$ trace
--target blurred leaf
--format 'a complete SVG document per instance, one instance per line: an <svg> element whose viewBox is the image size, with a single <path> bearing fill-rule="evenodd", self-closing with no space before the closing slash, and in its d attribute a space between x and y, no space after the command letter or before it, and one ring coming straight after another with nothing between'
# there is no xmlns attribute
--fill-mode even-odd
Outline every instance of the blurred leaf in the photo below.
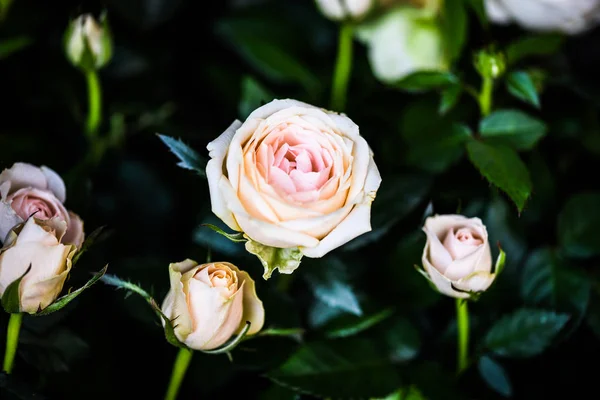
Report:
<svg viewBox="0 0 600 400"><path fill-rule="evenodd" d="M489 24L486 11L485 12L484 0L466 0L466 2L471 8L475 13L477 15L478 19L482 26L487 27Z"/></svg>
<svg viewBox="0 0 600 400"><path fill-rule="evenodd" d="M276 97L270 91L253 78L249 76L245 76L242 81L242 89L241 98L238 107L238 112L240 116L240 119L244 120L249 116L251 112L274 99Z"/></svg>
<svg viewBox="0 0 600 400"><path fill-rule="evenodd" d="M379 398L371 398L371 400L427 400L418 389L418 388L413 385L410 386L405 388L399 389L392 393L387 396Z"/></svg>
<svg viewBox="0 0 600 400"><path fill-rule="evenodd" d="M278 368L267 373L268 377L279 384L299 392L324 397L347 398L384 396L390 393L400 385L399 377L391 364L380 354L376 350L369 341L354 339L346 339L333 341L309 343L303 346L282 365Z"/></svg>
<svg viewBox="0 0 600 400"><path fill-rule="evenodd" d="M356 293L349 282L349 277L347 267L338 257L328 256L307 267L303 272L306 279L312 290L315 297L332 308L337 308L358 316L362 316L362 310Z"/></svg>
<svg viewBox="0 0 600 400"><path fill-rule="evenodd" d="M181 141L165 135L158 134L158 136L171 151L174 154L178 157L180 161L177 165L182 168L195 171L202 177L206 177L205 172L207 161L194 150Z"/></svg>
<svg viewBox="0 0 600 400"><path fill-rule="evenodd" d="M224 235L213 229L209 229L206 225L211 225L216 227L216 224L221 224L225 229L229 229L221 220L211 213L201 220L202 224L195 229L193 233L193 238L194 242L210 249L214 251L219 252L227 256L233 256L240 257L248 254L243 247L234 241L230 240L233 238L240 238L236 234L232 234L227 233L223 230L227 234ZM231 235L230 239L227 235Z"/></svg>
<svg viewBox="0 0 600 400"><path fill-rule="evenodd" d="M47 307L32 315L39 316L43 316L57 311L63 308L78 296L84 291L96 283L107 272L108 264L98 272L87 282L82 287L63 296L57 299L53 302Z"/></svg>
<svg viewBox="0 0 600 400"><path fill-rule="evenodd" d="M468 29L468 20L464 0L446 0L443 2L442 21L442 36L445 41L444 49L446 53L447 60L451 63L460 58L461 53L466 41Z"/></svg>
<svg viewBox="0 0 600 400"><path fill-rule="evenodd" d="M522 71L514 71L509 74L506 81L508 91L514 96L534 106L539 109L540 107L540 103L539 98L535 84L529 73Z"/></svg>
<svg viewBox="0 0 600 400"><path fill-rule="evenodd" d="M592 292L590 302L587 313L586 320L587 324L594 334L600 339L600 297L597 290Z"/></svg>
<svg viewBox="0 0 600 400"><path fill-rule="evenodd" d="M558 239L562 250L570 257L585 258L600 255L600 232L597 227L600 226L600 193L593 192L575 194L568 199L558 218Z"/></svg>
<svg viewBox="0 0 600 400"><path fill-rule="evenodd" d="M120 16L136 25L142 29L153 29L170 20L176 13L181 4L181 0L130 0L125 2L118 0L109 0L110 8L115 10Z"/></svg>
<svg viewBox="0 0 600 400"><path fill-rule="evenodd" d="M379 326L384 340L378 341L385 349L390 360L395 363L400 363L412 360L417 356L421 346L421 342L419 332L409 320L405 318L397 318L390 323L386 323L385 326Z"/></svg>
<svg viewBox="0 0 600 400"><path fill-rule="evenodd" d="M546 134L547 128L545 123L526 114L520 111L507 109L495 111L480 122L479 131L483 139L490 144L498 144L510 146L518 150L531 150L541 138Z"/></svg>
<svg viewBox="0 0 600 400"><path fill-rule="evenodd" d="M233 18L221 21L217 27L217 32L225 37L231 45L245 60L266 77L276 82L296 82L302 84L307 91L312 93L319 85L319 81L303 63L301 59L297 58L288 51L288 47L277 42L280 30L276 28L283 22L279 20L274 20L264 17L262 18Z"/></svg>
<svg viewBox="0 0 600 400"><path fill-rule="evenodd" d="M381 186L378 191L376 200L372 203L371 220L372 230L352 240L341 248L347 252L356 250L368 244L381 239L394 225L412 212L424 199L431 187L432 183L432 177L422 174L407 174L405 175L395 175L387 176L382 182Z"/></svg>
<svg viewBox="0 0 600 400"><path fill-rule="evenodd" d="M478 369L481 376L488 386L495 391L505 397L512 397L512 386L508 377L503 367L490 357L486 356L482 356L479 360L478 365Z"/></svg>
<svg viewBox="0 0 600 400"><path fill-rule="evenodd" d="M24 400L46 400L47 398L33 388L30 382L19 380L19 376L9 375L4 372L0 372L0 398L7 400L13 399Z"/></svg>
<svg viewBox="0 0 600 400"><path fill-rule="evenodd" d="M532 187L528 169L515 151L507 147L499 145L495 146L490 145L473 140L467 143L467 150L471 161L485 178L490 182L508 194L516 205L519 213L523 210L524 206L532 191Z"/></svg>
<svg viewBox="0 0 600 400"><path fill-rule="evenodd" d="M573 268L568 267L550 248L543 248L532 252L525 264L522 278L521 295L526 305L548 307L560 312L565 312L571 315L570 321L572 325L569 332L574 332L584 318L589 303L591 291L591 282L585 275Z"/></svg>
<svg viewBox="0 0 600 400"><path fill-rule="evenodd" d="M352 336L367 330L372 327L389 318L393 313L393 309L385 309L381 311L373 314L358 317L350 315L344 315L333 320L325 326L325 336L328 338L340 338Z"/></svg>
<svg viewBox="0 0 600 400"><path fill-rule="evenodd" d="M407 368L410 376L410 382L414 383L420 390L426 399L437 400L435 399L446 400L464 400L470 398L458 390L457 382L454 371L450 371L443 368L439 363L431 361L425 361L417 364L412 362Z"/></svg>
<svg viewBox="0 0 600 400"><path fill-rule="evenodd" d="M322 301L317 298L311 305L308 314L308 322L310 327L318 329L322 327L331 321L348 315L348 312L340 308L335 307L331 307L326 303ZM349 315L355 315L354 313Z"/></svg>
<svg viewBox="0 0 600 400"><path fill-rule="evenodd" d="M569 319L569 315L544 310L523 308L503 317L493 325L487 333L483 342L486 348L490 350L498 356L521 358L535 356L543 352L551 343L554 338L564 326Z"/></svg>
<svg viewBox="0 0 600 400"><path fill-rule="evenodd" d="M408 150L407 162L429 172L436 173L444 172L448 168L459 160L464 155L464 148L463 144L472 137L470 129L466 125L455 123L443 126L437 131L422 132L421 139L417 142L412 142Z"/></svg>
<svg viewBox="0 0 600 400"><path fill-rule="evenodd" d="M525 58L533 56L545 56L557 53L565 40L565 36L557 33L551 33L547 34L538 34L522 37L521 37L513 42L506 48L506 52L508 64L514 64Z"/></svg>
<svg viewBox="0 0 600 400"><path fill-rule="evenodd" d="M4 291L4 292L0 301L3 308L7 313L21 313L20 300L20 293L19 288L22 280L25 276L32 268L31 263L24 273L17 279L9 284Z"/></svg>
<svg viewBox="0 0 600 400"><path fill-rule="evenodd" d="M292 390L280 385L276 384L272 384L267 390L263 392L258 396L258 400L300 400L300 395Z"/></svg>
<svg viewBox="0 0 600 400"><path fill-rule="evenodd" d="M78 261L81 256L90 249L90 247L94 245L97 241L105 239L107 235L102 235L106 226L101 226L93 231L88 235L86 235L85 239L81 246L79 250L73 258L73 265L75 265Z"/></svg>
<svg viewBox="0 0 600 400"><path fill-rule="evenodd" d="M418 71L407 76L395 84L396 87L407 91L416 92L439 89L452 85L460 83L460 79L450 72L428 71Z"/></svg>
<svg viewBox="0 0 600 400"><path fill-rule="evenodd" d="M442 115L446 114L458 103L463 92L463 87L459 84L453 84L443 89L441 93L441 99L439 108L438 112Z"/></svg>
<svg viewBox="0 0 600 400"><path fill-rule="evenodd" d="M89 355L90 349L89 345L80 337L72 331L64 328L59 327L53 330L41 333L33 334L25 330L21 330L19 352L28 364L35 366L39 370L45 372L73 372L76 362L84 359Z"/></svg>
<svg viewBox="0 0 600 400"><path fill-rule="evenodd" d="M0 40L0 60L4 59L15 53L24 49L33 43L33 41L31 38L24 36L21 36L12 38Z"/></svg>

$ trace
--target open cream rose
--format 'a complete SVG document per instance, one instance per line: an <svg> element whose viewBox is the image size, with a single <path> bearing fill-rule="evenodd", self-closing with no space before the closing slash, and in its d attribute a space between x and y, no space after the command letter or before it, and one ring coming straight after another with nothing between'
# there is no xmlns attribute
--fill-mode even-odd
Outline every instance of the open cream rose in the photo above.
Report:
<svg viewBox="0 0 600 400"><path fill-rule="evenodd" d="M247 320L251 323L247 336L260 332L264 323L264 309L261 301L256 294L254 280L245 272L240 270L233 264L226 262L218 262L199 265L194 261L189 259L182 262L170 264L171 289L165 298L161 310L173 323L176 337L183 343L194 350L210 350L218 347L244 328Z"/></svg>
<svg viewBox="0 0 600 400"><path fill-rule="evenodd" d="M600 0L485 0L485 9L490 20L499 24L507 24L515 21L524 28L535 31L558 31L573 35L581 33L600 23Z"/></svg>
<svg viewBox="0 0 600 400"><path fill-rule="evenodd" d="M427 236L427 241L423 252L422 261L424 269L431 281L442 294L458 298L468 298L473 293L485 291L492 283L496 276L492 271L492 260L486 227L479 218L468 218L461 215L437 215L427 218L423 229Z"/></svg>
<svg viewBox="0 0 600 400"><path fill-rule="evenodd" d="M32 217L9 233L6 242L0 252L0 296L2 296L7 287L23 275L31 265L31 268L21 281L19 285L19 292L21 312L34 313L45 308L53 302L59 295L72 265L72 258L76 251L75 246L61 244L60 240L66 232L66 221L56 218L44 220Z"/></svg>
<svg viewBox="0 0 600 400"><path fill-rule="evenodd" d="M45 219L58 218L64 220L67 224L67 230L61 242L67 244L73 244L80 248L84 238L83 222L77 214L66 210L63 204L66 199L66 190L64 182L58 174L48 167L38 167L25 163L15 163L11 168L3 170L0 174L0 241L4 240L9 231L15 226L23 222L33 215L39 219Z"/></svg>
<svg viewBox="0 0 600 400"><path fill-rule="evenodd" d="M264 245L279 248L298 248L307 257L321 257L333 249L370 230L370 212L381 178L367 142L360 136L358 126L347 117L294 100L275 100L254 111L243 124L237 120L218 138L207 146L211 158L206 168L213 212L231 228L244 233L251 239Z"/></svg>

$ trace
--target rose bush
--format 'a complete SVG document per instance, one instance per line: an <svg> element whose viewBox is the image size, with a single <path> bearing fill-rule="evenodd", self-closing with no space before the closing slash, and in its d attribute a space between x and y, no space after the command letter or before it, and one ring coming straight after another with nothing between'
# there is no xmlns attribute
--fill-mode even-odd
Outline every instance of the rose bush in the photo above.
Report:
<svg viewBox="0 0 600 400"><path fill-rule="evenodd" d="M66 231L62 236L62 243L74 245L80 247L84 239L83 222L79 216L71 211L67 211L63 204L66 199L66 190L64 182L56 172L46 166L38 167L25 163L15 163L11 168L3 170L0 174L0 241L3 241L10 230L17 225L23 222L33 215L38 219L44 220L54 218L66 221Z"/></svg>
<svg viewBox="0 0 600 400"><path fill-rule="evenodd" d="M431 281L442 294L458 298L468 298L473 293L484 291L492 284L496 275L492 271L492 260L486 227L479 218L467 218L461 215L437 215L432 217L428 217L423 228L427 236L427 241L423 251L422 260L424 269Z"/></svg>
<svg viewBox="0 0 600 400"><path fill-rule="evenodd" d="M251 323L247 335L252 335L260 331L264 323L264 311L262 302L256 294L254 282L248 273L240 270L233 264L226 262L216 262L199 265L194 261L189 259L182 262L171 264L169 268L171 283L171 288L163 302L162 311L174 324L175 335L183 343L194 350L210 350L221 346L233 335L240 332L244 328L247 320Z"/></svg>
<svg viewBox="0 0 600 400"><path fill-rule="evenodd" d="M370 230L370 210L381 180L371 149L360 135L358 126L345 115L332 112L301 102L287 99L273 101L255 110L244 122L236 121L218 138L207 146L211 158L206 168L213 212L232 229L244 233L252 240L267 246L279 248L297 248L307 257L321 257L352 239Z"/></svg>

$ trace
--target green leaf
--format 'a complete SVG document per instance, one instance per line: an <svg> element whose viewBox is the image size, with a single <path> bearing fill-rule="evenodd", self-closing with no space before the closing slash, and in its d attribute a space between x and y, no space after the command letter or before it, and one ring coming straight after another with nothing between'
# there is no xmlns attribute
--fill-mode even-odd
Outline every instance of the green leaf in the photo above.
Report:
<svg viewBox="0 0 600 400"><path fill-rule="evenodd" d="M517 150L531 150L546 133L547 129L545 123L526 114L520 111L508 109L506 110L499 110L494 112L482 120L479 125L479 132L486 143L506 145L514 148Z"/></svg>
<svg viewBox="0 0 600 400"><path fill-rule="evenodd" d="M569 319L569 315L544 310L523 308L518 310L511 314L505 316L495 323L487 333L484 340L484 345L490 350L498 356L513 357L530 357L535 356L543 352L551 343L554 338L564 326Z"/></svg>
<svg viewBox="0 0 600 400"><path fill-rule="evenodd" d="M390 323L378 327L382 330L383 338L381 342L390 360L395 363L403 363L413 360L418 354L421 347L421 342L419 332L411 322L405 318L396 318Z"/></svg>
<svg viewBox="0 0 600 400"><path fill-rule="evenodd" d="M158 134L158 136L171 151L174 154L178 157L180 161L177 165L182 168L195 171L201 176L206 177L205 172L207 161L194 150L179 139L175 139L165 135Z"/></svg>
<svg viewBox="0 0 600 400"><path fill-rule="evenodd" d="M345 251L354 251L366 245L380 240L393 226L406 217L422 203L428 194L432 184L432 177L424 174L404 174L402 175L388 175L381 185L377 193L377 201L373 202L371 213L371 222L372 230L352 240L341 248Z"/></svg>
<svg viewBox="0 0 600 400"><path fill-rule="evenodd" d="M272 93L256 80L249 76L245 76L242 81L242 89L241 98L238 107L238 112L240 116L240 119L244 120L256 109L274 99L275 97Z"/></svg>
<svg viewBox="0 0 600 400"><path fill-rule="evenodd" d="M454 108L454 107L458 102L463 92L463 87L459 84L454 84L448 86L442 90L441 95L440 105L438 110L439 114L444 115Z"/></svg>
<svg viewBox="0 0 600 400"><path fill-rule="evenodd" d="M267 373L268 377L275 382L296 391L321 397L350 398L368 398L376 396L386 396L400 386L399 378L393 366L380 354L376 350L371 341L353 339L343 339L341 340L309 343L303 346L279 367Z"/></svg>
<svg viewBox="0 0 600 400"><path fill-rule="evenodd" d="M579 326L585 315L589 304L591 292L591 283L588 277L581 272L565 264L554 251L549 248L543 248L535 251L531 254L525 263L522 277L521 296L526 304L532 306L539 306L551 308L560 312L565 312L571 315L571 327L570 334Z"/></svg>
<svg viewBox="0 0 600 400"><path fill-rule="evenodd" d="M425 91L444 88L448 86L458 84L460 83L460 79L450 72L426 71L418 71L407 76L395 84L396 87L407 91L416 92Z"/></svg>
<svg viewBox="0 0 600 400"><path fill-rule="evenodd" d="M505 397L512 397L512 386L508 377L503 367L490 357L486 356L482 356L479 360L478 365L478 369L481 376L488 386L492 389Z"/></svg>
<svg viewBox="0 0 600 400"><path fill-rule="evenodd" d="M422 132L419 140L411 143L411 145L408 149L407 159L407 163L411 165L417 166L426 171L434 173L442 173L461 159L464 154L464 148L463 144L472 138L472 134L468 126L457 123L453 123L444 126L440 126L439 130L426 132Z"/></svg>
<svg viewBox="0 0 600 400"><path fill-rule="evenodd" d="M248 252L257 256L264 268L263 279L268 280L277 268L281 274L291 274L299 267L303 255L298 248L278 248L267 246L249 239L245 242L245 247Z"/></svg>
<svg viewBox="0 0 600 400"><path fill-rule="evenodd" d="M471 161L484 177L491 183L507 193L512 200L516 205L519 212L523 210L524 206L532 191L532 187L529 172L526 166L521 160L515 151L505 146L494 146L473 140L467 143L467 150Z"/></svg>
<svg viewBox="0 0 600 400"><path fill-rule="evenodd" d="M172 345L181 348L188 348L184 344L179 341L176 336L174 330L174 322L176 325L176 319L172 321L163 313L159 306L151 295L139 286L127 281L121 279L115 275L105 274L101 279L104 283L117 288L118 289L124 289L137 294L144 298L152 308L157 315L163 322L165 335L166 340Z"/></svg>
<svg viewBox="0 0 600 400"><path fill-rule="evenodd" d="M95 244L98 239L100 238L102 233L106 227L102 226L93 231L88 235L86 237L80 249L73 258L72 264L75 265L83 254L88 251L91 246Z"/></svg>
<svg viewBox="0 0 600 400"><path fill-rule="evenodd" d="M348 268L342 261L335 257L329 256L316 262L305 269L304 275L314 294L317 299L326 304L331 308L337 308L358 316L362 316L362 309L359 303L357 294L351 284L349 283Z"/></svg>
<svg viewBox="0 0 600 400"><path fill-rule="evenodd" d="M234 242L246 242L248 239L245 238L243 233L239 232L240 233L228 233L223 230L220 228L214 225L205 223L200 226L204 226L209 228L230 240Z"/></svg>
<svg viewBox="0 0 600 400"><path fill-rule="evenodd" d="M0 40L0 60L4 59L17 52L27 47L33 43L33 41L31 38L24 36L17 37L7 39Z"/></svg>
<svg viewBox="0 0 600 400"><path fill-rule="evenodd" d="M20 292L19 290L21 281L25 276L31 270L32 266L30 264L26 271L17 279L8 285L5 290L0 301L4 310L8 313L21 313L20 300Z"/></svg>
<svg viewBox="0 0 600 400"><path fill-rule="evenodd" d="M466 41L468 29L468 21L464 0L446 0L443 2L442 21L442 27L443 37L445 41L444 49L446 52L446 58L451 63L460 58L461 53Z"/></svg>
<svg viewBox="0 0 600 400"><path fill-rule="evenodd" d="M327 324L326 329L325 336L329 338L339 338L352 336L367 330L372 327L389 318L393 313L393 309L384 309L382 311L369 315L359 317L347 315L340 316Z"/></svg>
<svg viewBox="0 0 600 400"><path fill-rule="evenodd" d="M565 40L565 36L557 33L550 33L548 34L539 34L522 37L513 42L506 48L506 52L508 64L514 64L525 58L533 56L545 56L557 53Z"/></svg>
<svg viewBox="0 0 600 400"><path fill-rule="evenodd" d="M558 219L558 240L561 248L567 256L577 258L587 258L600 255L600 232L598 229L600 222L600 193L596 192L589 192L585 193L578 193L569 198L560 213Z"/></svg>
<svg viewBox="0 0 600 400"><path fill-rule="evenodd" d="M107 272L108 264L99 271L87 282L82 287L63 296L57 299L47 307L32 315L37 316L47 315L57 311L64 307L82 293L82 292L90 287L103 277L102 276Z"/></svg>
<svg viewBox="0 0 600 400"><path fill-rule="evenodd" d="M508 74L506 82L508 91L514 96L534 106L539 109L540 105L539 98L535 84L529 73L522 71L515 71Z"/></svg>
<svg viewBox="0 0 600 400"><path fill-rule="evenodd" d="M387 396L379 398L371 398L371 400L426 400L426 397L420 392L416 386L412 385L411 386L404 388L399 389L392 393Z"/></svg>
<svg viewBox="0 0 600 400"><path fill-rule="evenodd" d="M302 84L308 92L314 92L319 86L319 81L303 63L301 59L290 52L291 47L281 41L280 31L275 28L281 25L282 20L275 20L265 17L260 18L233 18L221 21L217 26L217 30L245 60L264 76L278 83L294 82Z"/></svg>

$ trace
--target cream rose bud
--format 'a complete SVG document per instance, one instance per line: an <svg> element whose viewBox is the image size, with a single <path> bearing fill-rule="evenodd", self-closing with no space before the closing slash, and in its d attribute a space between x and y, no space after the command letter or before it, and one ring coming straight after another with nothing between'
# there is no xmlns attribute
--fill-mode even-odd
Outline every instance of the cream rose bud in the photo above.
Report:
<svg viewBox="0 0 600 400"><path fill-rule="evenodd" d="M64 220L67 224L67 229L61 241L66 244L73 244L80 248L84 238L83 222L79 216L71 211L67 211L63 204L66 199L66 190L64 182L56 172L46 166L38 167L25 163L15 163L11 168L3 170L0 174L0 242L4 240L9 231L15 226L23 222L33 215L39 219L45 219L58 218Z"/></svg>
<svg viewBox="0 0 600 400"><path fill-rule="evenodd" d="M374 75L379 80L385 83L396 83L412 73L423 71L446 71L449 67L444 48L444 42L439 24L432 9L401 6L388 11L377 18L361 25L356 28L357 38L367 46L369 62Z"/></svg>
<svg viewBox="0 0 600 400"><path fill-rule="evenodd" d="M211 158L206 169L213 212L232 229L244 233L253 241L276 248L297 248L307 257L320 257L371 229L370 220L371 205L381 181L370 147L360 135L358 126L344 114L338 114L297 101L288 99L273 101L255 110L243 123L236 121L218 138L207 146Z"/></svg>
<svg viewBox="0 0 600 400"><path fill-rule="evenodd" d="M19 285L20 306L22 312L34 313L47 307L58 297L72 265L72 258L76 251L75 246L61 244L60 241L66 230L66 222L57 218L45 220L30 217L25 223L18 226L8 235L6 243L0 251L0 296L4 294L7 287L23 275L31 265L31 268L21 281Z"/></svg>
<svg viewBox="0 0 600 400"><path fill-rule="evenodd" d="M427 236L427 241L423 253L422 260L423 266L431 281L442 294L457 298L467 298L471 296L471 292L478 292L485 291L493 282L495 275L492 271L492 260L486 227L479 218L469 218L459 215L437 215L427 218L423 229Z"/></svg>
<svg viewBox="0 0 600 400"><path fill-rule="evenodd" d="M247 320L251 325L246 335L252 335L261 330L264 323L264 310L262 302L256 294L254 282L248 273L240 270L233 264L226 262L216 262L199 265L194 261L188 259L182 262L171 264L169 268L171 283L171 288L162 305L162 311L173 323L176 337L187 346L196 350L210 350L219 347L245 327Z"/></svg>
<svg viewBox="0 0 600 400"><path fill-rule="evenodd" d="M99 69L108 63L112 56L112 41L104 15L98 23L91 14L85 14L78 17L72 21L67 31L65 41L65 48L67 57L72 64L85 70L90 69Z"/></svg>
<svg viewBox="0 0 600 400"><path fill-rule="evenodd" d="M515 22L527 29L535 31L558 31L570 34L577 34L587 30L600 22L600 0L485 0L485 6L486 12L491 21L500 24L507 24Z"/></svg>
<svg viewBox="0 0 600 400"><path fill-rule="evenodd" d="M316 3L320 11L328 18L336 21L350 19L359 19L366 15L373 5L376 0L316 0Z"/></svg>

